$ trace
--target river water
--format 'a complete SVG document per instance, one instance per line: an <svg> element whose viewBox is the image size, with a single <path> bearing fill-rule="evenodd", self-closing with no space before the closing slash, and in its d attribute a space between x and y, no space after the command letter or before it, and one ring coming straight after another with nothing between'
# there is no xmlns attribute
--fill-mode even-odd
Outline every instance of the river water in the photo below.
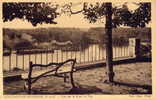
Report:
<svg viewBox="0 0 156 100"><path fill-rule="evenodd" d="M104 47L103 49L100 45L96 44L93 44L89 46L89 47L82 51L67 51L55 50L54 53L49 53L33 54L17 55L14 53L11 54L11 56L3 56L3 70L7 71L12 69L16 67L22 69L27 69L29 65L29 61L32 61L33 63L42 64L47 64L51 62L61 62L71 58L76 58L78 64L79 63L93 62L96 61L105 60L106 58L106 51ZM124 57L129 57L130 55L129 51L129 47L127 46L123 46L125 47L113 47L113 58Z"/></svg>

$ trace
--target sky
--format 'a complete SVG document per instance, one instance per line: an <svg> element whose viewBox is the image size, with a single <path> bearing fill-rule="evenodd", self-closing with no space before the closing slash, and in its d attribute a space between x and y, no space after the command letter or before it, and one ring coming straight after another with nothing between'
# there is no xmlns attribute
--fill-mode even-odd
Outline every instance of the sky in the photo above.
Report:
<svg viewBox="0 0 156 100"><path fill-rule="evenodd" d="M62 15L58 17L55 19L53 20L55 21L59 24L37 24L37 27L33 27L32 24L25 20L17 19L12 20L14 21L8 22L3 23L3 27L6 28L15 28L22 29L37 28L41 28L56 27L66 27L83 28L98 27L104 27L104 23L100 23L98 22L93 24L89 23L90 22L86 19L84 19L84 17L82 13L78 13L80 14L75 14L70 16L64 15ZM82 5L81 3L72 8L72 10L77 11L77 10L81 10L82 9ZM129 9L133 10L137 8L138 6L135 5L131 3L126 4L128 5ZM120 6L123 3L116 3L112 5Z"/></svg>

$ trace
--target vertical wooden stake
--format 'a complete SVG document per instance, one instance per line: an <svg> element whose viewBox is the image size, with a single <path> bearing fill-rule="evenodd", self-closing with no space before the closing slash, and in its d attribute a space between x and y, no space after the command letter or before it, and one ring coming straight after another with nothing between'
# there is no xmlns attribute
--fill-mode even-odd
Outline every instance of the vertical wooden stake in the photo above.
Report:
<svg viewBox="0 0 156 100"><path fill-rule="evenodd" d="M28 94L31 94L31 79L32 69L33 65L32 67L32 63L31 60L29 64L29 68L28 81Z"/></svg>

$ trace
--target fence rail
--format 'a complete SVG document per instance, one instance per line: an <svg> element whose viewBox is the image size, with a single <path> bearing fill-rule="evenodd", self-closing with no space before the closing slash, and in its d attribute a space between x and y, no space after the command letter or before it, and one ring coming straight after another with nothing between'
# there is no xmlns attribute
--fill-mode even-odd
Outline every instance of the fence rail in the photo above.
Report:
<svg viewBox="0 0 156 100"><path fill-rule="evenodd" d="M84 49L80 48L80 49L78 48L74 50L72 48L70 51L69 47L60 47L56 49L57 48L49 49L50 48L44 49L26 49L16 50L10 51L10 54L4 55L3 56L3 70L6 71L11 71L15 69L19 69L24 70L28 68L29 64L30 60L31 61L34 63L43 64L47 64L51 62L62 62L68 59L72 58L76 58L78 64L93 62L92 63L99 61L105 61L106 57L106 51L104 46L100 44L92 44L90 45ZM134 57L135 55L135 50L131 45L126 45L120 46L117 45L113 46L113 59L122 58Z"/></svg>

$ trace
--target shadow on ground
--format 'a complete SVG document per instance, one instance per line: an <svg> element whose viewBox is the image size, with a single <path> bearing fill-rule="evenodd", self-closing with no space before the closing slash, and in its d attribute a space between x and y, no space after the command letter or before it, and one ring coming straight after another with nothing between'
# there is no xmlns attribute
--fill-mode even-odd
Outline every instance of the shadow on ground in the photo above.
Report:
<svg viewBox="0 0 156 100"><path fill-rule="evenodd" d="M133 89L130 94L152 94L152 86L150 85L141 85L130 83L122 82L114 81L113 84L116 85L129 87L134 88L140 88L148 90L145 92L141 92L136 89Z"/></svg>

